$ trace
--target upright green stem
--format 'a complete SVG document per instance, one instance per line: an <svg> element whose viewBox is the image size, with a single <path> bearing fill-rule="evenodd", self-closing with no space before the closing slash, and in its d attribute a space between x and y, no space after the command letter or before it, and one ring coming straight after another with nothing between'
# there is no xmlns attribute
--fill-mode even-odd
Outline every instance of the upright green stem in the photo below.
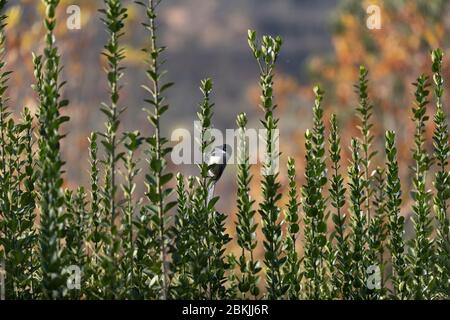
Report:
<svg viewBox="0 0 450 320"><path fill-rule="evenodd" d="M346 189L344 185L344 180L339 171L341 158L340 135L339 137L336 115L333 114L330 121L331 127L329 140L330 150L330 156L332 163L332 169L333 171L329 189L331 201L331 204L335 209L332 219L335 227L336 251L336 265L335 267L338 274L332 278L338 292L338 298L347 299L350 297L351 285L351 279L349 271L351 268L351 258L349 253L348 236L345 232L346 226L346 216L343 210L345 203L345 195Z"/></svg>
<svg viewBox="0 0 450 320"><path fill-rule="evenodd" d="M416 299L429 299L430 295L432 276L431 267L431 263L433 255L433 242L431 238L432 227L431 212L430 204L432 196L426 185L426 176L431 164L431 160L425 148L425 125L428 118L426 114L426 106L428 103L429 85L427 76L421 75L415 84L416 88L415 97L415 104L412 110L416 128L414 143L413 157L415 161L415 165L413 168L413 188L412 192L414 200L413 206L414 216L413 220L415 229L415 238L412 242L413 252L408 256L412 275L411 294Z"/></svg>
<svg viewBox="0 0 450 320"><path fill-rule="evenodd" d="M125 133L127 139L125 145L127 152L124 163L125 167L125 171L123 174L125 182L122 184L122 188L124 196L124 202L123 215L125 216L125 220L123 223L123 229L124 237L126 240L124 246L124 254L125 258L122 264L124 267L122 271L128 275L126 283L126 292L127 296L131 293L133 298L135 298L134 294L139 285L136 281L136 272L135 253L134 234L133 230L134 224L134 215L137 205L134 201L134 194L136 186L135 179L141 171L137 166L138 164L134 157L137 150L142 141L139 131Z"/></svg>
<svg viewBox="0 0 450 320"><path fill-rule="evenodd" d="M407 278L403 236L404 234L404 217L400 215L401 199L401 186L399 176L399 169L397 161L397 150L395 146L395 133L392 131L386 131L386 142L385 146L386 154L387 180L386 178L386 195L387 197L386 204L388 219L388 247L390 251L392 263L392 274L391 279L393 286L393 296L399 299L405 299L407 296Z"/></svg>
<svg viewBox="0 0 450 320"><path fill-rule="evenodd" d="M296 242L299 231L299 210L300 204L298 200L298 196L296 180L296 168L294 159L289 157L288 160L288 165L289 201L285 216L288 224L285 242L285 249L287 252L287 259L283 270L284 274L284 281L289 288L286 296L290 299L300 299L301 285L300 260L296 247Z"/></svg>
<svg viewBox="0 0 450 320"><path fill-rule="evenodd" d="M374 138L371 134L371 129L373 125L370 121L372 114L372 109L373 107L370 103L368 97L368 71L364 66L360 66L359 73L359 81L356 87L359 98L359 105L356 109L361 121L360 129L361 135L360 143L362 150L362 163L364 170L364 174L365 184L364 189L366 194L365 198L366 220L367 224L370 225L371 209L371 198L372 194L371 185L371 181L370 164L371 160L376 153L371 151L371 145Z"/></svg>
<svg viewBox="0 0 450 320"><path fill-rule="evenodd" d="M304 260L305 276L307 280L309 297L315 299L319 299L325 297L325 273L323 267L324 263L325 249L327 245L327 239L326 235L327 231L326 211L326 199L323 194L324 188L327 182L325 158L325 129L323 121L323 113L322 102L324 93L320 86L316 86L314 89L315 98L313 110L313 130L306 130L305 137L306 158L305 181L302 192L302 201L305 214L304 220L305 224L305 256Z"/></svg>
<svg viewBox="0 0 450 320"><path fill-rule="evenodd" d="M442 74L442 68L443 50L437 49L432 52L432 70L434 73L433 79L435 84L434 92L436 97L436 111L434 117L435 128L433 136L434 158L437 162L438 170L435 174L435 178L433 183L436 190L436 194L434 198L434 205L438 226L436 240L436 273L437 275L436 284L442 298L450 298L450 285L448 279L450 272L450 237L449 233L450 225L448 213L448 201L450 197L450 174L447 168L450 151L447 116L444 112L442 98L444 91L444 80Z"/></svg>
<svg viewBox="0 0 450 320"><path fill-rule="evenodd" d="M246 138L246 132L247 118L245 113L240 113L237 118L237 124L239 128L238 143L238 165L237 180L238 184L237 197L237 216L238 220L236 224L237 243L242 250L238 262L242 275L237 286L245 299L247 291L255 297L255 300L259 293L259 289L257 283L259 279L258 272L260 271L259 262L254 260L253 252L257 245L256 234L257 225L254 220L255 212L253 205L255 201L251 199L250 192L250 184L252 179L251 172L251 167L249 163L249 153L248 144Z"/></svg>
<svg viewBox="0 0 450 320"><path fill-rule="evenodd" d="M353 290L352 294L354 299L361 299L365 297L364 293L365 289L365 279L366 271L364 263L364 257L366 249L366 217L364 214L363 207L365 198L364 189L365 185L364 174L361 170L362 161L360 153L361 151L361 146L358 140L352 139L351 145L352 157L352 161L348 171L349 179L350 201L350 206L352 225L352 235L351 239L352 247L352 262Z"/></svg>
<svg viewBox="0 0 450 320"><path fill-rule="evenodd" d="M286 292L287 288L283 284L283 280L281 276L281 271L286 258L281 256L282 242L282 234L280 218L280 210L277 204L281 197L279 190L281 186L278 180L277 166L279 153L275 146L277 136L278 120L274 115L275 106L273 100L273 81L275 65L281 48L282 41L280 37L263 36L261 44L257 43L255 31L248 30L248 43L260 70L261 101L260 106L264 113L264 120L261 121L265 130L265 157L262 172L263 177L262 184L263 201L260 205L260 212L263 222L263 233L265 237L264 244L266 252L264 261L267 267L267 285L268 297L272 299L276 299L281 297Z"/></svg>
<svg viewBox="0 0 450 320"><path fill-rule="evenodd" d="M44 60L42 76L42 91L40 95L39 118L39 130L40 134L39 145L39 160L40 176L39 180L41 224L40 232L41 266L43 279L42 284L42 290L44 298L55 299L62 298L65 294L65 280L62 275L61 242L63 235L64 222L62 215L62 205L64 201L62 186L61 170L63 165L60 155L60 141L62 137L59 132L59 126L69 118L60 116L60 109L69 103L65 100L61 100L59 91L62 85L58 79L60 68L59 63L60 59L56 46L53 32L56 26L55 12L60 0L44 0L46 7L46 13L45 24L47 31L45 36L46 46L44 50Z"/></svg>
<svg viewBox="0 0 450 320"><path fill-rule="evenodd" d="M109 259L107 263L112 265L108 268L109 286L110 294L115 298L116 284L116 278L115 274L117 259L117 246L118 237L115 223L117 211L116 196L117 187L116 183L117 165L118 160L123 157L123 152L117 151L121 141L117 139L118 129L120 122L119 115L124 111L118 109L119 93L120 86L119 81L123 75L120 63L124 58L124 50L119 44L119 38L123 35L124 21L127 16L127 9L123 7L121 0L104 0L105 8L100 10L104 17L102 19L109 34L108 42L104 47L102 54L106 57L108 65L106 70L110 96L110 100L109 104L102 104L101 111L106 115L105 132L100 135L104 138L100 141L105 148L105 158L103 161L105 168L105 185L102 200L107 221L109 217L109 227L112 241L107 248Z"/></svg>

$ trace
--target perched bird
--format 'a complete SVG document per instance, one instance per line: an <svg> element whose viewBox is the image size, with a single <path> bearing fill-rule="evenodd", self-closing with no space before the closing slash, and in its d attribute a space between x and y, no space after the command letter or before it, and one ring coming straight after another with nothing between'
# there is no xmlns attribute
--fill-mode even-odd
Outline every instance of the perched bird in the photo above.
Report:
<svg viewBox="0 0 450 320"><path fill-rule="evenodd" d="M214 197L214 193L215 185L222 175L225 169L226 165L232 154L232 150L231 146L227 144L223 144L222 146L215 147L211 152L206 158L207 163L209 168L208 174L211 179L211 183L208 192L208 200L207 198L208 203Z"/></svg>

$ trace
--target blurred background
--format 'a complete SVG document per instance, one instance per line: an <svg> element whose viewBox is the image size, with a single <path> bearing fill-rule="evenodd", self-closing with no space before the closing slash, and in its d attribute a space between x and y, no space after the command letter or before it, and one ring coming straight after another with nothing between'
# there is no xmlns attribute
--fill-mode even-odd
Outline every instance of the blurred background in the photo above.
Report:
<svg viewBox="0 0 450 320"><path fill-rule="evenodd" d="M429 50L441 46L447 54L444 64L444 79L449 81L450 1L446 0L362 0L285 0L281 1L261 0L173 0L163 2L159 10L160 44L167 46L165 67L168 71L167 79L176 83L169 91L170 110L163 122L163 132L168 137L175 128L185 128L193 132L193 124L201 97L198 87L201 79L211 77L215 83L214 98L215 105L214 126L219 129L234 128L236 115L240 112L248 113L251 127L259 128L262 112L259 108L258 69L247 45L247 29L254 29L260 34L280 35L284 41L275 79L275 95L281 131L280 142L282 154L281 178L284 186L286 177L285 163L288 155L296 157L299 184L303 181L304 155L303 135L306 128L311 127L312 85L320 82L326 93L324 102L326 122L332 112L337 113L342 133L343 171L346 167L350 137L358 135L357 126L358 120L354 113L358 101L353 86L357 80L358 66L363 63L369 70L371 100L374 106L374 146L382 151L384 130L397 130L403 192L409 194L410 179L408 167L412 160L410 152L413 134L410 110L414 96L411 83L422 72L430 74ZM70 100L70 106L64 111L72 120L63 127L68 135L63 144L63 156L66 161L66 184L70 189L79 184L88 185L87 137L92 130L103 130L104 116L99 110L100 102L109 100L103 68L104 61L100 54L107 37L97 10L103 7L102 0L62 0L59 6L57 40L64 67L62 78L68 82L63 95ZM18 113L25 105L35 111L37 99L30 87L33 82L31 52L41 53L42 49L43 29L42 21L43 7L40 0L11 0L8 8L7 55L9 69L14 71L9 84L10 107ZM121 130L139 130L146 136L152 132L143 112L145 93L139 86L146 83L143 49L149 42L141 24L145 19L142 8L131 1L123 1L129 11L123 44L126 48L127 56L124 63L126 67L120 101L128 110L123 114ZM234 202L236 189L234 167L230 165L216 190L222 197L218 208L229 213L232 228L235 211ZM81 30L70 30L66 27L67 7L74 4L81 8ZM366 11L370 5L379 5L381 17L381 29L369 30L366 25L369 15ZM253 196L259 198L259 169L254 167ZM187 174L196 174L195 166L176 167L172 165L172 169ZM373 159L372 168L384 162L384 154L379 154ZM409 215L409 205L405 204L404 214ZM427 132L431 139L431 122ZM448 101L448 89L444 102Z"/></svg>

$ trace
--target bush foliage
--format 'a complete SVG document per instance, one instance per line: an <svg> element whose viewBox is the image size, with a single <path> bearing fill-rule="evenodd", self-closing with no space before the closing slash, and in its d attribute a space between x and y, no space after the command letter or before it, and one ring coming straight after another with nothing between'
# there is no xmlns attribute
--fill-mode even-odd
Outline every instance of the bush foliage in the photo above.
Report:
<svg viewBox="0 0 450 320"><path fill-rule="evenodd" d="M120 97L121 79L125 70L121 65L127 54L120 43L127 12L120 0L104 0L104 8L100 10L109 37L102 53L107 61L106 78L111 98L99 108L105 117L105 131L92 133L89 138L91 188L66 189L63 184L64 170L59 147L64 136L60 126L69 119L60 111L70 103L61 96L62 87L60 58L53 31L57 23L55 15L59 0L44 0L46 8L44 20L46 31L43 54L33 55L35 79L34 88L39 107L35 115L25 108L18 121L8 112L7 85L11 72L6 70L4 41L5 15L0 16L0 260L7 299L328 299L450 299L450 248L448 202L450 195L450 174L448 170L449 142L447 119L442 98L445 86L441 72L443 53L439 48L432 52L432 82L426 74L417 78L411 116L416 128L411 153L412 201L414 238L404 239L406 219L401 212L402 194L410 194L401 188L395 131L386 131L384 150L372 150L371 116L375 109L368 96L369 74L366 68L360 67L356 92L359 98L360 135L352 139L350 147L352 157L349 164L341 163L341 143L337 115L332 115L328 133L323 119L325 93L319 85L314 88L313 127L305 133L306 167L297 169L293 159L289 158L286 172L288 201L283 205L281 177L273 168L273 159L279 156L272 143L279 122L273 91L276 62L282 46L281 37L264 36L260 41L254 31L248 32L248 44L259 68L260 104L263 114L261 124L267 132L261 186L262 201L258 204L250 196L250 185L253 179L246 138L247 118L244 112L238 115L237 215L234 232L230 235L225 230L226 215L214 209L219 197L209 197L212 180L208 176L209 166L203 161L198 165L199 175L186 177L170 172L167 163L172 149L160 129L168 121L163 117L169 107L165 98L172 83L164 81L163 59L164 47L160 45L157 31L157 9L161 0L138 2L145 10L147 20L142 24L148 33L146 71L149 83L142 86L147 93L145 112L153 133L146 138L136 131L120 132L120 116L125 111ZM198 114L201 129L200 146L203 160L215 141L207 134L213 123L212 80L206 79L199 85L203 96ZM427 151L426 124L433 112L433 153ZM134 191L140 176L145 176L146 194L139 200ZM256 254L258 231L263 233L263 259ZM372 168L371 158L385 155L384 167ZM226 245L236 240L240 254L227 254ZM305 184L298 187L296 179L300 172L305 176ZM75 266L81 272L79 287L72 271ZM139 168L141 150L147 164L145 171ZM4 10L7 0L0 0L0 10ZM433 100L434 110L427 108Z"/></svg>

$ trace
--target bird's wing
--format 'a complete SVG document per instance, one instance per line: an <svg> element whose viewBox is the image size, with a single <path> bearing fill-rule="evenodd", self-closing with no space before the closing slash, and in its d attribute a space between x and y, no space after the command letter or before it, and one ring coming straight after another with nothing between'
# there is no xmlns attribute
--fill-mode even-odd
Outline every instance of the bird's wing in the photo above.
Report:
<svg viewBox="0 0 450 320"><path fill-rule="evenodd" d="M207 203L208 205L209 203L213 198L214 196L215 187L215 183L211 183L211 184L208 190Z"/></svg>

